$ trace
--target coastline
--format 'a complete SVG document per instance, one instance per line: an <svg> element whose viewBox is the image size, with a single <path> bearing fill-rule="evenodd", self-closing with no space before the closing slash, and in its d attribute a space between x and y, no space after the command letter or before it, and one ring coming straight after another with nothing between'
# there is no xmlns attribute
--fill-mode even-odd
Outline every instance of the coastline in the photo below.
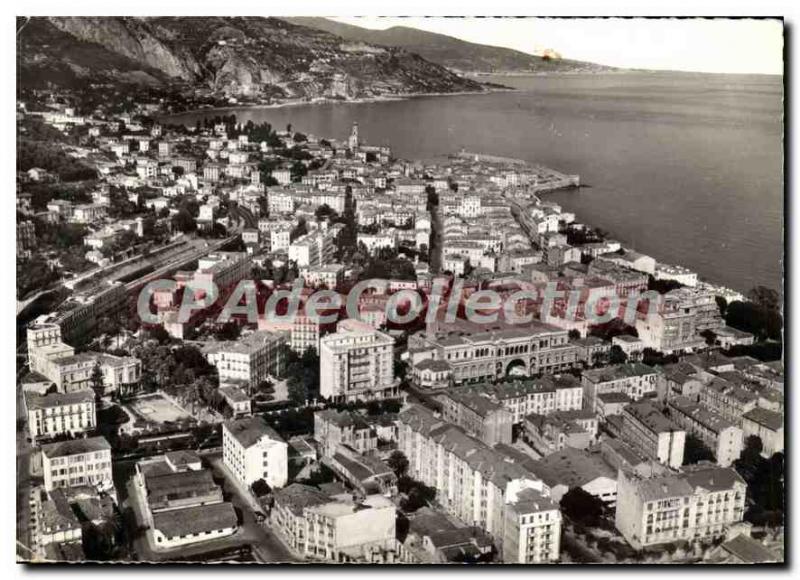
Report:
<svg viewBox="0 0 800 580"><path fill-rule="evenodd" d="M161 120L184 115L194 115L198 114L249 109L278 109L310 105L318 105L339 104L343 105L392 102L408 100L425 97L440 97L474 95L486 95L505 92L516 92L520 90L512 87L488 87L484 91L464 91L427 93L423 92L400 93L389 95L381 95L370 97L363 97L348 99L338 99L327 97L320 97L309 100L299 99L289 99L276 103L233 104L225 106L209 107L201 107L178 112L167 112L159 114L158 119Z"/></svg>
<svg viewBox="0 0 800 580"><path fill-rule="evenodd" d="M343 100L330 98L321 98L309 100L294 99L272 104L240 104L221 107L211 107L187 110L179 113L160 114L159 119L169 119L183 115L212 114L220 112L233 112L241 110L260 109L266 110L296 107L304 105L358 104L403 101L421 97L434 97L472 95L486 95L505 92L519 92L523 89L511 88L488 87L481 91L467 91L428 93L401 93ZM715 282L698 272L698 284L727 297L735 296L746 300L746 289L738 289ZM634 73L668 73L672 71L640 71L624 70L600 71L592 73L569 72L557 73L525 73L517 76L567 76L573 74L607 74L620 75ZM590 187L576 182L546 186L532 192L538 196L552 194L581 187ZM576 177L564 172L564 178ZM684 73L694 75L704 73ZM529 161L517 160L527 164ZM453 153L442 153L442 155L449 155ZM673 264L686 268L682 264ZM486 156L485 152L477 155ZM584 222L593 227L590 222ZM634 250L633 246L628 246Z"/></svg>
<svg viewBox="0 0 800 580"><path fill-rule="evenodd" d="M697 286L706 288L714 293L726 298L728 302L736 300L748 301L747 297L743 291L708 280L697 271ZM553 194L567 190L577 190L583 187L589 187L591 186L580 185L572 187L563 187L534 192L538 199L539 198L548 194ZM663 264L671 266L677 266L692 271L691 269L681 264L667 264L658 260L656 256L652 256L656 261L657 264ZM610 238L622 242L623 239L615 235L613 231L603 229L608 232ZM597 227L581 219L581 222L590 227ZM633 246L627 245L626 249L637 251ZM575 212L576 218L579 212Z"/></svg>

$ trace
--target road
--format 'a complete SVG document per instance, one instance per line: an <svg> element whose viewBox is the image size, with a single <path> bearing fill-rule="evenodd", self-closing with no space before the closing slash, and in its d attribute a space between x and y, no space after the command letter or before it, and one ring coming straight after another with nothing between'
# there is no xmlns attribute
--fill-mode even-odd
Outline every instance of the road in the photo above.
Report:
<svg viewBox="0 0 800 580"><path fill-rule="evenodd" d="M263 563L290 563L299 561L271 530L266 529L256 521L253 511L253 502L247 498L247 494L234 483L232 475L222 464L221 453L203 453L205 465L210 466L217 480L222 479L224 494L234 506L241 519L237 532L228 537L170 550L153 550L146 534L133 534L134 530L128 530L133 536L133 552L138 560L147 562L172 561L197 557L205 553L233 550L245 546L250 546L256 559ZM135 461L115 462L115 483L119 493L122 506L133 508L137 523L141 524L146 521L143 511L142 497L138 488L130 478ZM121 463L130 463L124 469Z"/></svg>
<svg viewBox="0 0 800 580"><path fill-rule="evenodd" d="M274 532L256 521L253 509L257 507L249 493L239 484L235 481L233 476L223 464L221 455L215 456L211 455L207 459L212 468L215 475L224 478L223 491L230 495L230 500L241 514L240 532L248 541L261 562L272 563L291 563L300 561L285 545Z"/></svg>
<svg viewBox="0 0 800 580"><path fill-rule="evenodd" d="M513 216L526 233L533 244L538 247L538 236L534 235L532 223L524 208L515 200L508 196L504 195L504 199L508 202Z"/></svg>
<svg viewBox="0 0 800 580"><path fill-rule="evenodd" d="M437 274L441 272L442 258L442 249L443 245L442 238L442 227L439 207L438 205L431 208L431 233L429 253L429 266L432 274Z"/></svg>
<svg viewBox="0 0 800 580"><path fill-rule="evenodd" d="M30 504L31 494L30 458L31 452L31 446L27 439L28 434L25 426L21 425L16 431L16 467L17 473L16 484L17 550L18 557L28 560L32 555L29 550L32 544L31 529L31 508ZM17 419L24 418L24 407L22 399L22 388L17 385Z"/></svg>

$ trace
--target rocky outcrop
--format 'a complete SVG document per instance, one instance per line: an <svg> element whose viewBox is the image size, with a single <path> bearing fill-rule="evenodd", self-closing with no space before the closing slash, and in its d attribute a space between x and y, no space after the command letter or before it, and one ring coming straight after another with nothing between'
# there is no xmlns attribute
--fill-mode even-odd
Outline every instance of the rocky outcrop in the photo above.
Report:
<svg viewBox="0 0 800 580"><path fill-rule="evenodd" d="M186 17L135 18L131 17L52 17L32 19L18 35L18 68L30 65L62 67L69 62L69 70L77 76L98 75L110 77L123 72L126 79L137 78L131 69L137 68L159 82L188 83L200 89L232 95L280 95L296 97L365 97L392 94L469 91L482 90L482 85L401 49L375 46L368 43L347 41L332 34L272 18ZM56 55L50 49L46 40L58 35L61 43L67 46Z"/></svg>

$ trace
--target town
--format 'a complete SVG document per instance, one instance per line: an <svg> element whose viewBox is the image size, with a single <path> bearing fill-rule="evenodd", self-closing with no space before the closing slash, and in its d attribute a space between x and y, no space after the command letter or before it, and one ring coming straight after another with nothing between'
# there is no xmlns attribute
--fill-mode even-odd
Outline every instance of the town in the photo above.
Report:
<svg viewBox="0 0 800 580"><path fill-rule="evenodd" d="M407 563L768 563L784 561L784 379L781 306L777 291L758 286L746 295L712 283L684 267L636 251L547 199L549 191L579 186L581 178L528 162L461 150L427 161L397 159L389 143L369 144L354 121L349 134L320 136L213 112L193 127L168 123L159 101L87 106L65 91L29 90L17 101L17 556L24 561ZM286 314L292 291L300 294L290 316L266 316L265 310ZM242 314L246 305L258 306L256 319ZM541 298L545 287L559 290L550 300ZM327 297L325 316L314 295ZM235 314L219 316L227 302Z"/></svg>

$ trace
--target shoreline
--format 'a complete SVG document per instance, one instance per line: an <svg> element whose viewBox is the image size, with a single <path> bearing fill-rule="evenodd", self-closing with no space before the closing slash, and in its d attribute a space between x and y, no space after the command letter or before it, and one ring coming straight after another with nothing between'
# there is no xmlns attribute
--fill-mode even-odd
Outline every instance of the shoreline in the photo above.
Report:
<svg viewBox="0 0 800 580"><path fill-rule="evenodd" d="M321 98L309 101L303 100L289 100L284 102L271 104L247 104L193 109L178 113L171 113L158 116L159 121L185 115L210 114L228 111L234 111L248 109L257 109L261 110L278 109L308 105L318 105L339 104L343 105L403 101L423 97L439 97L473 95L486 95L505 92L519 92L520 89L509 87L504 88L492 87L482 91L461 91L449 93L406 93L345 100L326 98ZM737 296L746 301L746 291L740 290L710 281L698 272L698 286L702 286L714 291L719 291L719 295ZM579 189L589 185L571 183L556 186L552 188L546 187L535 191L534 195L538 196ZM517 76L550 76L574 74L608 74L609 71L594 73L536 73ZM621 70L609 72L612 74L625 74L637 72L668 72L666 71L643 71ZM533 163L525 160L517 160L527 164ZM677 266L690 269L680 264L671 264ZM587 222L586 222L589 227L597 227ZM569 174L562 174L568 177L574 177ZM486 156L484 152L477 155ZM446 156L454 154L442 153ZM704 74L702 73L687 73L691 74Z"/></svg>
<svg viewBox="0 0 800 580"><path fill-rule="evenodd" d="M475 95L475 96L506 92L516 92L520 90L512 87L492 87L482 91L464 91L425 93L421 92L409 93L399 93L392 95L382 95L371 97L363 97L351 99L338 99L327 97L322 97L310 100L290 99L277 103L232 104L225 106L195 108L180 112L160 113L157 117L159 121L170 118L185 115L193 115L225 111L249 109L278 109L302 106L339 104L348 105L403 101L425 97L442 97Z"/></svg>
<svg viewBox="0 0 800 580"><path fill-rule="evenodd" d="M725 298L731 303L727 296L738 296L741 301L749 301L744 291L729 287L722 284L711 281L704 277L698 272L681 264L667 264L658 260L655 256L650 256L659 264L670 266L676 266L697 273L697 283L696 287L704 287L713 292L719 291L719 295ZM534 193L537 196L551 194L572 190L578 190L583 187L592 187L590 186L579 185L575 187L564 187L556 189L546 190ZM601 228L609 233L609 238L622 242L620 237L615 235L612 231ZM580 221L589 227L595 228L598 227L583 220L582 220ZM639 252L632 246L628 246L627 249ZM579 212L575 212L576 218ZM780 289L777 290L782 293Z"/></svg>

